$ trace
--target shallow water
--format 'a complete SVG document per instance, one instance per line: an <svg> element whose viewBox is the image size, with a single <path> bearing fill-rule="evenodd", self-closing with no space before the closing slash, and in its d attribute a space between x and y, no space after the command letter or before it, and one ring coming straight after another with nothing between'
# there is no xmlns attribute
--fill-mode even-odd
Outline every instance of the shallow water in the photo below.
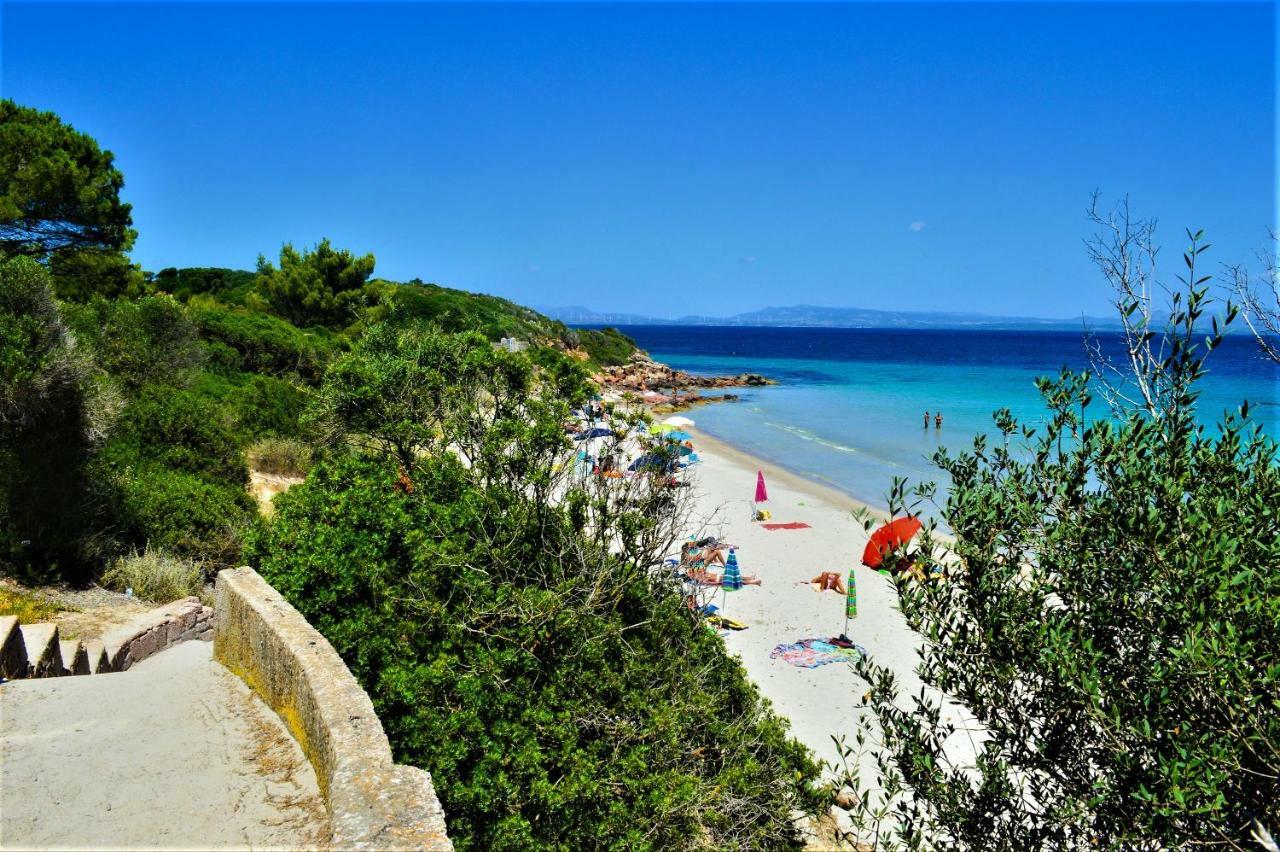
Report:
<svg viewBox="0 0 1280 852"><path fill-rule="evenodd" d="M825 483L866 502L882 506L893 476L943 483L944 475L928 460L939 447L966 449L978 433L994 434L991 413L1004 406L1031 426L1043 423L1047 414L1033 382L1037 376L1054 375L1063 367L1086 369L1088 361L1080 333L948 330L811 329L630 326L621 328L658 360L687 371L708 374L759 372L781 383L773 387L740 389L740 402L703 406L691 414L699 428L748 452ZM1231 336L1209 357L1209 374L1202 383L1199 411L1207 427L1248 399L1254 407L1249 418L1278 439L1280 368L1261 357L1251 337ZM1119 339L1107 334L1101 343L1114 351ZM1106 413L1100 396L1091 407L1097 417ZM935 428L932 415L941 411L945 418L941 429ZM925 410L932 416L927 430L921 424Z"/></svg>

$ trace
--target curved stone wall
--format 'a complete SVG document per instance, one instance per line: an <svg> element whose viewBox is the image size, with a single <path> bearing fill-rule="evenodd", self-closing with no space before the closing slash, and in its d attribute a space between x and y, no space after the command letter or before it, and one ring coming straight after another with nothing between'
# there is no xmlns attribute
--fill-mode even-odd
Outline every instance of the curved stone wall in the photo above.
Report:
<svg viewBox="0 0 1280 852"><path fill-rule="evenodd" d="M437 800L429 773L414 767L395 765L387 739L370 700L328 641L251 568L243 567L218 573L213 636L215 658L245 681L282 718L312 763L330 814L333 849L453 849L446 835L443 810Z"/></svg>

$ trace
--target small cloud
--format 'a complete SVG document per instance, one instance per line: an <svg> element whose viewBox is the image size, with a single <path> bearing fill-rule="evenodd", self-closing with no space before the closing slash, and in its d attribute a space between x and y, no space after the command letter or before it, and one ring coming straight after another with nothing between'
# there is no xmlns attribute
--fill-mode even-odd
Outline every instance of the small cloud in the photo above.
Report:
<svg viewBox="0 0 1280 852"><path fill-rule="evenodd" d="M748 263L755 263L757 259L755 255L748 255L743 258L744 261Z"/></svg>
<svg viewBox="0 0 1280 852"><path fill-rule="evenodd" d="M923 230L926 226L926 222L922 220L918 220L912 222L909 227L914 232L918 232Z"/></svg>

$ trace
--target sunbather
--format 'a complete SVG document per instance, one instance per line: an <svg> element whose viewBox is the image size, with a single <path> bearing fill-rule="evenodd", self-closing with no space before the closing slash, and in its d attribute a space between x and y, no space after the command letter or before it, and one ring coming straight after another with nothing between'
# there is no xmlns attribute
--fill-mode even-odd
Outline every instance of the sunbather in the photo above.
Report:
<svg viewBox="0 0 1280 852"><path fill-rule="evenodd" d="M824 572L807 582L816 592L831 591L835 591L841 594L847 594L847 589L843 580L838 572Z"/></svg>

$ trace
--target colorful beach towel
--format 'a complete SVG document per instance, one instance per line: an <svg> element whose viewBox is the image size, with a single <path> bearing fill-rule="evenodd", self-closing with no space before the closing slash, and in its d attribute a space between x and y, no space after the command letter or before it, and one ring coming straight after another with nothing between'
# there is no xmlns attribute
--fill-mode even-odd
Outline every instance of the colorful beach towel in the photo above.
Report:
<svg viewBox="0 0 1280 852"><path fill-rule="evenodd" d="M791 665L807 668L814 668L831 663L856 661L860 656L866 656L866 649L854 643L850 648L839 647L821 639L804 639L795 643L777 645L770 654L771 659L780 658Z"/></svg>
<svg viewBox="0 0 1280 852"><path fill-rule="evenodd" d="M809 524L802 522L788 522L786 523L766 523L762 524L763 528L770 530L789 530L810 528Z"/></svg>

